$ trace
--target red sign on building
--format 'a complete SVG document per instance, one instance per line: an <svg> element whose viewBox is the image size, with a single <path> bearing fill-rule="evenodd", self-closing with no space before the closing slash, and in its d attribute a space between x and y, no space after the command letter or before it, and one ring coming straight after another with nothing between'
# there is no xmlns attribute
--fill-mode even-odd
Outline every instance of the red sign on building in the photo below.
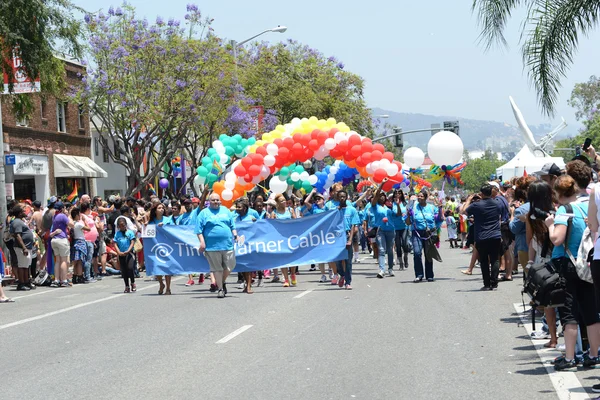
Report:
<svg viewBox="0 0 600 400"><path fill-rule="evenodd" d="M18 49L13 50L13 56L9 63L12 67L14 76L12 93L17 94L40 92L40 81L39 77L34 80L30 79L25 73L24 69L22 67L22 61ZM4 73L4 94L9 94L9 77L7 73Z"/></svg>

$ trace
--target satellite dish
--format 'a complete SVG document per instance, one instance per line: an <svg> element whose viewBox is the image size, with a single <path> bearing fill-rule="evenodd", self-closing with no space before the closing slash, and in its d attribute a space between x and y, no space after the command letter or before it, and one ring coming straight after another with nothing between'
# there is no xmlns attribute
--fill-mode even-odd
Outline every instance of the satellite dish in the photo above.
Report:
<svg viewBox="0 0 600 400"><path fill-rule="evenodd" d="M539 144L537 143L522 114L511 96L509 96L509 100L518 125L523 135L524 141L531 151L536 157L544 157L553 150L553 138L568 125L562 117L562 123L553 130L547 134L541 139Z"/></svg>

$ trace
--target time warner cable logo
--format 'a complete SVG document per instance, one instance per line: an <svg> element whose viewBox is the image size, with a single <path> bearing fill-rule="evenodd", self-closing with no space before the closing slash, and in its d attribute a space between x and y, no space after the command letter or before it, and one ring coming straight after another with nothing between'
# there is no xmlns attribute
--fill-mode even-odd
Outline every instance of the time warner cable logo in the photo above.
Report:
<svg viewBox="0 0 600 400"><path fill-rule="evenodd" d="M168 260L174 249L170 246L168 244L162 243L157 243L152 247L151 251L160 262L166 263Z"/></svg>

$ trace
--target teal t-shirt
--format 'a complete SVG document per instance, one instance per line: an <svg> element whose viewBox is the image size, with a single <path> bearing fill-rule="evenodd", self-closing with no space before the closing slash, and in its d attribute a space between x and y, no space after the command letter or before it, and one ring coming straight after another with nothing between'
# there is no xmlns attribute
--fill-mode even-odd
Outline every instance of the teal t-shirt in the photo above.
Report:
<svg viewBox="0 0 600 400"><path fill-rule="evenodd" d="M252 222L258 219L258 213L255 212L257 211L252 210L256 216L252 215L248 209L248 211L242 218L237 212L233 212L234 221L235 223L240 222Z"/></svg>
<svg viewBox="0 0 600 400"><path fill-rule="evenodd" d="M425 205L427 206L422 206L416 203L413 207L413 224L417 230L436 229L435 217L437 213L436 207L430 204Z"/></svg>
<svg viewBox="0 0 600 400"><path fill-rule="evenodd" d="M382 231L395 231L394 226L391 219L391 210L387 206L383 206L378 204L377 203L375 207L371 207L370 212L373 213L373 217L374 221L373 226L378 228ZM387 222L384 222L384 218L387 218Z"/></svg>
<svg viewBox="0 0 600 400"><path fill-rule="evenodd" d="M189 212L187 212L179 216L176 221L176 225L191 225L193 224L193 220L192 216L193 210Z"/></svg>
<svg viewBox="0 0 600 400"><path fill-rule="evenodd" d="M195 234L203 234L206 246L206 251L222 251L233 250L233 236L232 232L235 228L235 222L232 214L225 206L221 206L217 209L213 209L209 207L204 209L199 213L195 229Z"/></svg>
<svg viewBox="0 0 600 400"><path fill-rule="evenodd" d="M392 213L391 217L395 230L405 230L406 228L405 218L407 209L406 210L406 205L402 203L400 203L400 214L398 217L397 214L398 206L395 202L392 207Z"/></svg>
<svg viewBox="0 0 600 400"><path fill-rule="evenodd" d="M577 201L571 204L574 216L572 219L572 226L569 237L567 239L568 246L574 258L576 258L581 240L586 226L585 219L588 213L588 198L586 197L583 202ZM564 206L560 206L556 212L554 225L562 225L567 226L569 217L563 214L566 214L566 210ZM552 258L554 259L566 256L564 244L554 247L552 253Z"/></svg>
<svg viewBox="0 0 600 400"><path fill-rule="evenodd" d="M154 219L148 222L150 224L155 224L157 225L161 223L162 221L163 225L163 226L170 225L174 225L174 222L171 216L163 216L160 220L158 219Z"/></svg>
<svg viewBox="0 0 600 400"><path fill-rule="evenodd" d="M114 241L121 252L124 252L128 250L131 244L131 241L135 240L135 235L133 231L127 229L124 233L118 229L114 236Z"/></svg>
<svg viewBox="0 0 600 400"><path fill-rule="evenodd" d="M344 211L344 222L345 230L348 231L351 229L352 225L360 225L360 221L357 210L355 208L351 207L347 207L343 209Z"/></svg>

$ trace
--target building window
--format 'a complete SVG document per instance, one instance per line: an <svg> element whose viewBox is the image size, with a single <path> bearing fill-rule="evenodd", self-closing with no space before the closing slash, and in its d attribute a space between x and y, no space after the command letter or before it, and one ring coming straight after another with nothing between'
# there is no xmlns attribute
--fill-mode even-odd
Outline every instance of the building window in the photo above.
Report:
<svg viewBox="0 0 600 400"><path fill-rule="evenodd" d="M120 149L119 144L117 140L114 140L113 142L114 146L113 153L115 158L120 158Z"/></svg>
<svg viewBox="0 0 600 400"><path fill-rule="evenodd" d="M65 111L66 107L65 108L66 103L61 102L57 102L57 108L56 112L57 116L57 130L60 132L66 132L66 115Z"/></svg>
<svg viewBox="0 0 600 400"><path fill-rule="evenodd" d="M88 190L86 182L88 180L85 178L56 178L56 192L58 197L67 196L72 193L75 186L75 181L77 181L77 192L82 194L84 193L88 193Z"/></svg>
<svg viewBox="0 0 600 400"><path fill-rule="evenodd" d="M80 104L78 108L78 113L79 129L85 129L85 112L83 104Z"/></svg>
<svg viewBox="0 0 600 400"><path fill-rule="evenodd" d="M94 146L95 156L97 157L99 154L99 140L100 139L96 138L94 140Z"/></svg>
<svg viewBox="0 0 600 400"><path fill-rule="evenodd" d="M19 126L23 127L27 127L29 126L28 123L29 122L27 118L26 117L22 117L24 118L18 119L16 121L16 125Z"/></svg>
<svg viewBox="0 0 600 400"><path fill-rule="evenodd" d="M105 148L103 148L103 162L105 163L109 163L109 157L108 150Z"/></svg>
<svg viewBox="0 0 600 400"><path fill-rule="evenodd" d="M47 103L45 99L41 99L40 106L41 112L41 116L42 120L48 119L47 118Z"/></svg>

